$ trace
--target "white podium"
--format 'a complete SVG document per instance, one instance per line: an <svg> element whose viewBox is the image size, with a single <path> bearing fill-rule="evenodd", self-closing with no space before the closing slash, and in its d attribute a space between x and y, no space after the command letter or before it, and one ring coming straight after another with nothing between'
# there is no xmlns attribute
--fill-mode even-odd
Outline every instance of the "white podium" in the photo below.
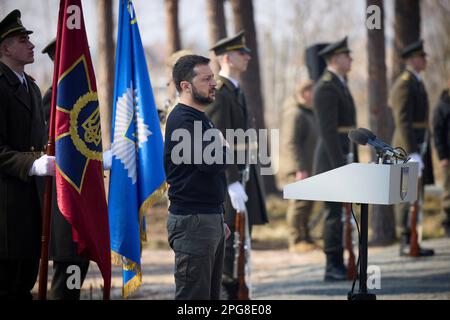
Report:
<svg viewBox="0 0 450 320"><path fill-rule="evenodd" d="M418 163L412 162L403 164L372 164L352 163L308 178L285 186L283 192L284 199L292 199L350 203L361 204L361 234L359 254L360 258L359 285L359 293L348 299L375 299L375 295L367 293L367 252L368 230L368 204L390 205L402 202L413 202L417 199Z"/></svg>

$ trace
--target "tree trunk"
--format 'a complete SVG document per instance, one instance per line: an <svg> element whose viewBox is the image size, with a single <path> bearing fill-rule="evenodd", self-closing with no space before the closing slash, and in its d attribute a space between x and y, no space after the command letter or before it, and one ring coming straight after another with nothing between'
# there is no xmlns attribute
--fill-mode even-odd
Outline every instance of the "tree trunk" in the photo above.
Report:
<svg viewBox="0 0 450 320"><path fill-rule="evenodd" d="M167 61L169 61L170 56L175 52L181 50L181 40L179 27L178 14L178 0L165 0L166 12L166 17L167 21L166 25L167 33ZM168 108L176 99L176 87L172 84L167 87L167 100ZM173 65L167 65L167 75L168 79L171 79L172 69ZM168 83L172 83L169 80Z"/></svg>
<svg viewBox="0 0 450 320"><path fill-rule="evenodd" d="M248 106L254 115L255 117L257 130L265 128L264 110L264 106L261 88L260 67L258 54L257 39L254 17L253 3L252 0L231 0L233 14L234 16L234 24L236 33L241 30L245 30L246 45L252 50L251 54L252 58L248 66L247 71L243 73L241 81L247 100ZM278 192L273 175L265 175L264 180L266 192L269 194Z"/></svg>
<svg viewBox="0 0 450 320"><path fill-rule="evenodd" d="M395 0L395 14L394 29L395 35L392 62L393 69L391 78L393 82L403 70L404 66L401 56L401 52L404 47L414 42L420 38L420 26L421 22L420 13L420 0Z"/></svg>
<svg viewBox="0 0 450 320"><path fill-rule="evenodd" d="M227 36L226 26L226 22L224 8L224 0L207 0L207 12L209 28L209 43L211 48L217 41ZM211 52L211 59L212 61L211 66L215 74L219 73L220 68L218 63L215 58L213 52Z"/></svg>
<svg viewBox="0 0 450 320"><path fill-rule="evenodd" d="M109 0L99 0L98 3L98 61L97 84L101 117L101 121L103 148L105 149L109 149L111 141L111 121L114 87L114 49L115 51L113 37L114 27L112 6L113 2Z"/></svg>
<svg viewBox="0 0 450 320"><path fill-rule="evenodd" d="M173 53L181 49L181 41L179 29L178 12L178 0L165 0L166 8L166 15L167 21L166 25L167 31L167 40L168 38L167 47L167 56L169 56Z"/></svg>
<svg viewBox="0 0 450 320"><path fill-rule="evenodd" d="M390 131L388 123L390 119L389 110L387 104L387 76L385 60L384 10L383 5L383 0L367 0L367 7L374 5L378 6L381 10L381 29L368 30L368 87L369 119L370 127L374 134L385 141L389 141ZM372 205L371 220L372 236L371 243L375 245L385 245L393 243L396 239L395 230L395 218L393 206ZM372 153L373 161L376 154Z"/></svg>
<svg viewBox="0 0 450 320"><path fill-rule="evenodd" d="M115 47L113 37L114 27L112 6L113 2L109 0L99 0L97 9L98 11L98 34L97 38L98 44L98 54L97 87L101 120L102 142L103 150L110 150L111 142L111 124L115 73L114 67L115 63L114 54ZM105 181L105 190L107 196L109 188L109 171L107 171Z"/></svg>

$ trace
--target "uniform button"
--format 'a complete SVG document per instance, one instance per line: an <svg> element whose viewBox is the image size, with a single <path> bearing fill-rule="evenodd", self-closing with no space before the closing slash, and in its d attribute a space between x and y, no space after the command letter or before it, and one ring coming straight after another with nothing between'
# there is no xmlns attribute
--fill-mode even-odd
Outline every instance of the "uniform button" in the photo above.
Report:
<svg viewBox="0 0 450 320"><path fill-rule="evenodd" d="M33 146L29 149L32 151L34 151L34 146Z"/></svg>

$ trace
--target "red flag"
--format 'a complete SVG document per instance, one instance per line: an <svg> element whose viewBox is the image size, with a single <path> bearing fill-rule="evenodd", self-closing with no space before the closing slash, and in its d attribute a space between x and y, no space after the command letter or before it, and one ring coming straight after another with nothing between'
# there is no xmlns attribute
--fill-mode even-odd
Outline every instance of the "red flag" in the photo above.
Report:
<svg viewBox="0 0 450 320"><path fill-rule="evenodd" d="M59 207L66 220L71 224L73 239L77 245L79 254L97 263L102 274L104 282L103 299L109 299L111 276L111 256L107 207L103 179L101 130L99 109L95 78L90 55L85 28L81 0L61 0L59 13L53 85L52 110L50 128L50 136L55 138L55 150L57 169L56 176L57 198Z"/></svg>

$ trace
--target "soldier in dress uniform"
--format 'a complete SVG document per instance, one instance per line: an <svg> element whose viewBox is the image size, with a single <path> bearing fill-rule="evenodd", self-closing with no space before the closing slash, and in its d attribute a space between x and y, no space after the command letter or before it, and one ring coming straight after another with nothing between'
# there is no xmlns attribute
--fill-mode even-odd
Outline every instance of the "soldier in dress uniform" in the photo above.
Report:
<svg viewBox="0 0 450 320"><path fill-rule="evenodd" d="M447 83L447 88L442 93L434 112L433 120L434 142L439 160L439 162L444 180L444 194L443 205L445 213L445 219L443 222L443 226L447 237L450 237L450 167L449 163L450 159L450 76Z"/></svg>
<svg viewBox="0 0 450 320"><path fill-rule="evenodd" d="M51 225L51 232L49 250L49 257L53 262L53 270L54 270L49 297L54 300L80 300L80 289L75 288L68 288L67 281L74 273L73 268L78 267L80 271L80 288L81 288L87 273L89 265L89 261L80 257L77 253L77 248L72 238L72 231L71 226L64 217L58 207L56 193L55 182L53 182L53 195L52 199L53 203ZM51 106L52 92L52 86L44 93L43 101L44 113L48 131ZM56 38L51 41L46 46L41 52L48 55L51 60L54 61L56 46Z"/></svg>
<svg viewBox="0 0 450 320"><path fill-rule="evenodd" d="M14 10L0 21L0 299L32 299L31 291L37 279L39 264L41 241L41 209L39 197L38 186L42 182L42 176L55 175L55 158L44 154L47 134L45 128L45 122L40 91L34 80L24 72L24 66L34 62L34 47L28 36L33 32L22 26L20 10Z"/></svg>
<svg viewBox="0 0 450 320"><path fill-rule="evenodd" d="M434 180L431 156L431 152L429 128L429 109L427 93L420 74L426 67L426 54L423 48L423 41L419 40L404 48L402 52L402 57L405 61L406 69L395 81L390 94L390 104L392 108L395 122L395 129L393 139L393 145L396 147L402 147L413 161L419 162L419 173L422 177L422 187L421 192L423 196L423 186L429 184L433 184ZM406 254L409 249L410 230L409 219L410 203L400 203L396 207L397 226L400 228L401 238L400 255ZM433 255L435 251L428 249L420 248L420 256L426 256Z"/></svg>
<svg viewBox="0 0 450 320"><path fill-rule="evenodd" d="M434 141L443 177L444 196L443 201L443 208L445 212L445 220L443 221L443 225L446 236L450 236L450 167L449 163L450 159L450 78L449 76L447 87L442 93L435 109L433 120Z"/></svg>
<svg viewBox="0 0 450 320"><path fill-rule="evenodd" d="M220 72L217 78L216 99L206 110L207 115L226 138L226 129L241 129L245 130L256 127L252 111L248 109L245 96L240 86L240 75L245 72L251 57L251 51L246 45L244 31L240 31L236 36L219 40L211 50L213 50L220 64ZM249 179L244 188L241 182L246 166L245 164L232 164L227 167L226 173L228 188L228 193L225 203L225 221L231 230L231 234L226 243L225 261L222 282L228 299L233 299L237 298L237 283L233 276L233 264L235 256L234 243L235 220L236 210L241 211L247 209L250 231L252 226L264 224L268 222L262 178L257 164L250 164L249 169ZM253 141L251 145L239 145L234 142L234 151L244 149L251 154L257 154L257 143Z"/></svg>
<svg viewBox="0 0 450 320"><path fill-rule="evenodd" d="M312 107L313 87L315 83L311 80L303 80L296 86L295 93L283 103L280 133L281 139L280 158L283 159L283 163L280 167L277 179L280 189L287 184L303 179L307 178L312 175L314 151L317 143L317 130ZM290 252L303 252L318 248L311 237L308 223L313 209L314 201L296 200L290 199L288 206L286 216L289 234L288 239Z"/></svg>
<svg viewBox="0 0 450 320"><path fill-rule="evenodd" d="M313 102L318 127L319 139L315 152L314 173L318 174L344 165L348 163L358 161L356 144L351 143L347 136L349 131L356 127L356 112L354 102L348 87L346 77L351 68L352 59L350 55L350 50L347 45L347 36L343 39L325 46L319 53L326 61L327 67L315 88ZM343 260L343 225L342 221L343 207L341 203L331 202L325 202L326 215L323 233L324 243L324 251L326 259L325 281L347 280L346 269Z"/></svg>

